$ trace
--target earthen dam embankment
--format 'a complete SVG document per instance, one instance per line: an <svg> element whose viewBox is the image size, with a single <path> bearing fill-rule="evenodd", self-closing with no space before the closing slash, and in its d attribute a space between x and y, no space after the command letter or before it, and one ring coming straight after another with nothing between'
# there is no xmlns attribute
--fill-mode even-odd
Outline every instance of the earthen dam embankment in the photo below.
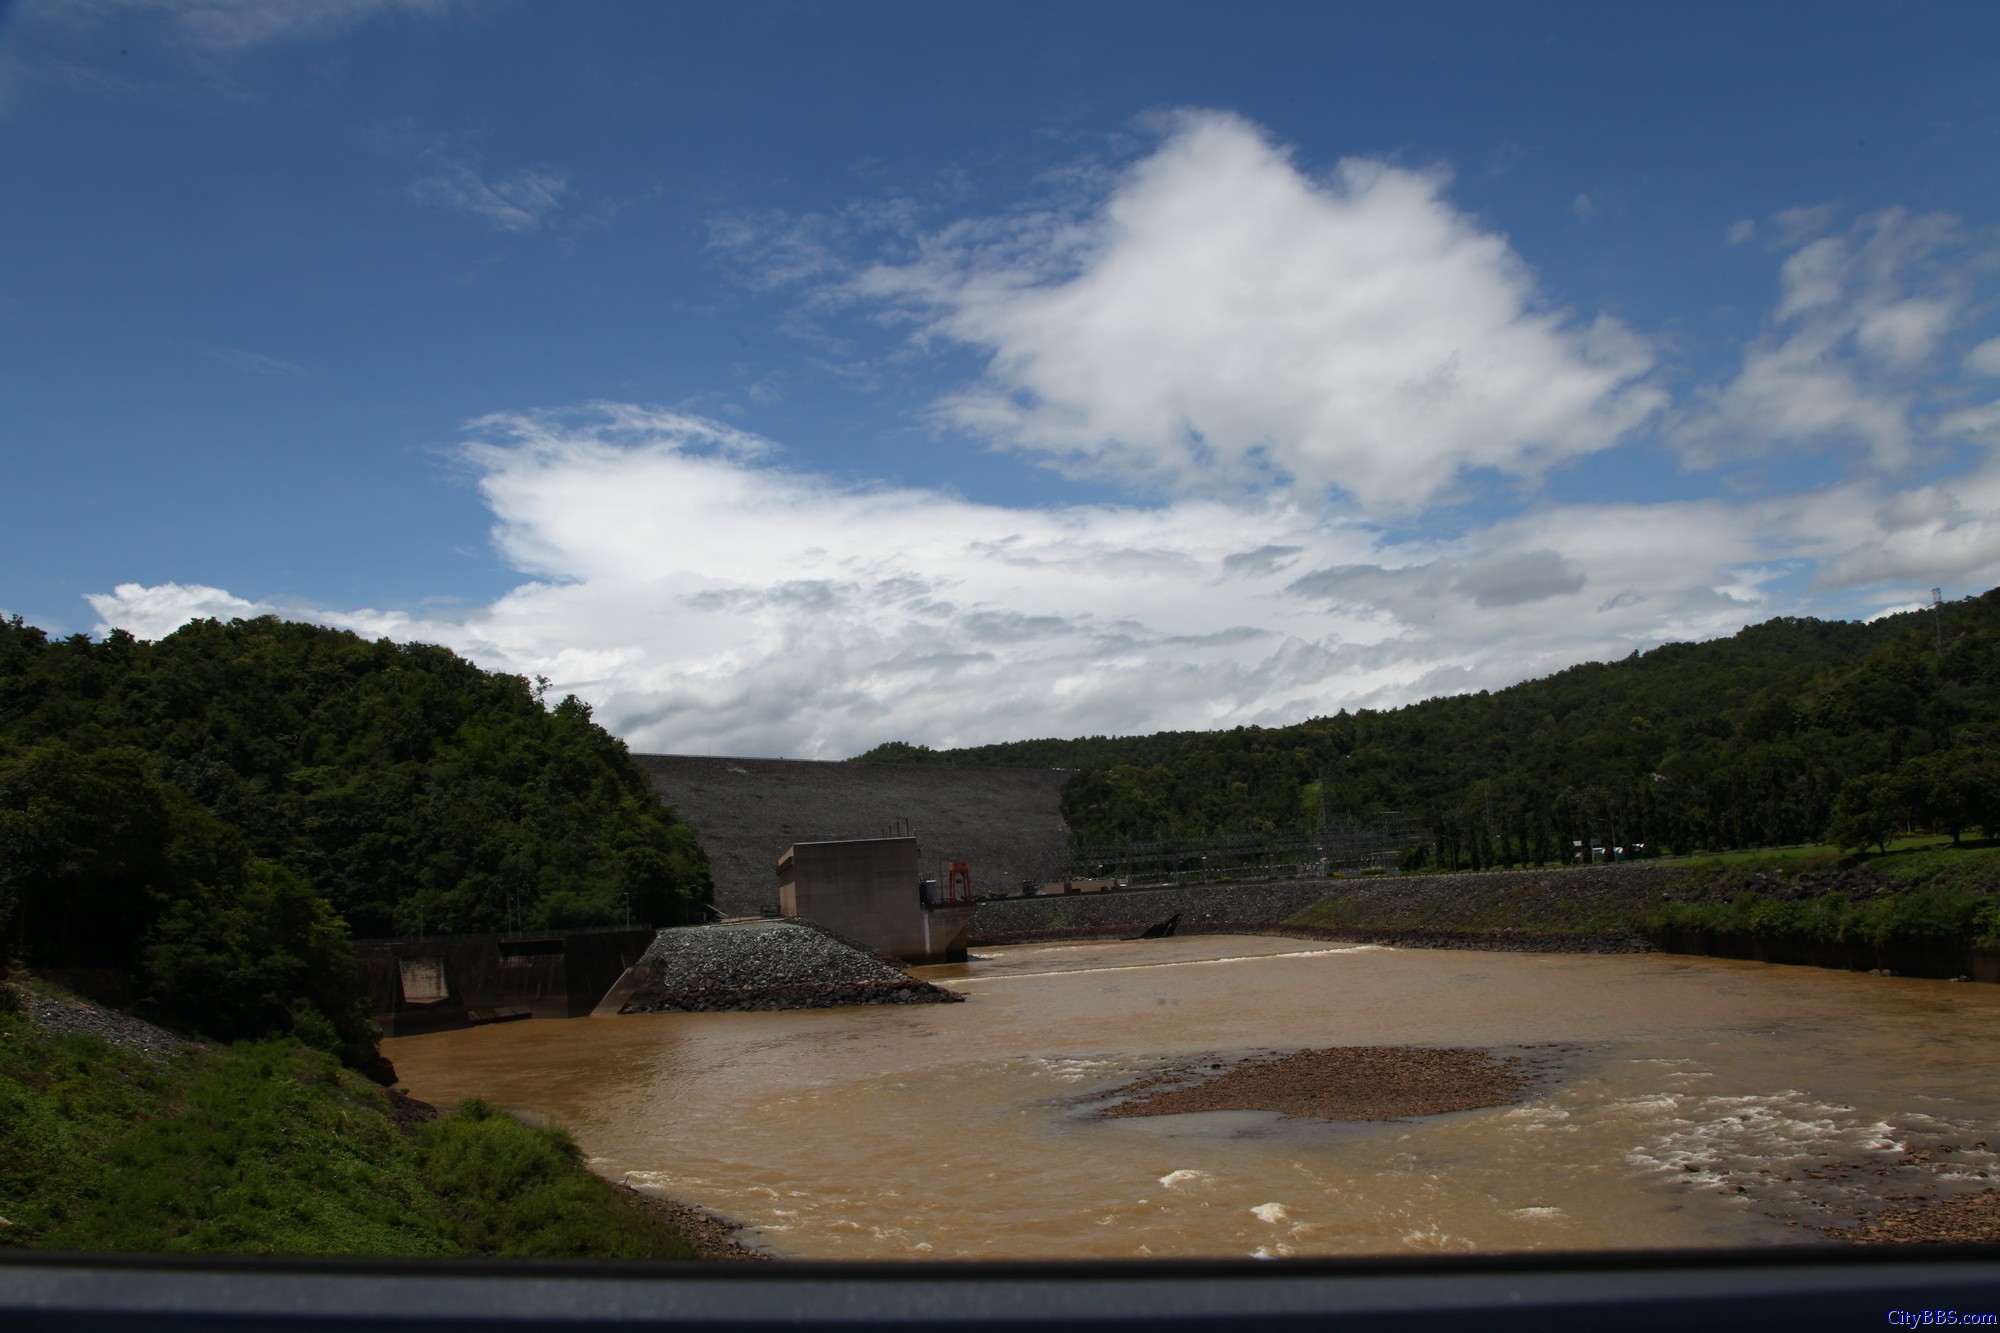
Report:
<svg viewBox="0 0 2000 1333"><path fill-rule="evenodd" d="M1897 947L1648 929L1644 919L1664 902L1704 898L1717 889L1674 862L1644 862L1581 867L1125 889L1110 892L983 901L970 927L972 946L1070 939L1138 937L1147 927L1178 917L1178 932L1275 934L1410 947L1569 953L1673 952L1912 975L2000 982L2000 954L1964 946Z"/></svg>
<svg viewBox="0 0 2000 1333"><path fill-rule="evenodd" d="M1378 876L1190 886L1136 887L1106 892L981 901L971 929L973 946L1050 940L1127 937L1175 916L1180 933L1276 933L1407 946L1577 952L1634 952L1653 947L1623 924L1633 909L1656 897L1673 872L1651 865L1634 864L1555 870L1498 871L1467 874Z"/></svg>

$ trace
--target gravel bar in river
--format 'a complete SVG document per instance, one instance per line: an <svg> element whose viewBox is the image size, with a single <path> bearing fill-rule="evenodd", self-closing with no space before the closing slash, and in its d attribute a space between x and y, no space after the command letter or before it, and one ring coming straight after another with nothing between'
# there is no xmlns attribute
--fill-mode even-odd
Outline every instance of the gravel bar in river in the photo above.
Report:
<svg viewBox="0 0 2000 1333"><path fill-rule="evenodd" d="M1165 1115L1200 1111L1255 1110L1333 1121L1387 1120L1506 1105L1518 1101L1531 1079L1518 1059L1499 1060L1476 1049L1399 1046L1358 1046L1314 1049L1249 1061L1189 1085L1187 1069L1154 1075L1122 1090L1128 1098L1101 1112L1108 1118Z"/></svg>

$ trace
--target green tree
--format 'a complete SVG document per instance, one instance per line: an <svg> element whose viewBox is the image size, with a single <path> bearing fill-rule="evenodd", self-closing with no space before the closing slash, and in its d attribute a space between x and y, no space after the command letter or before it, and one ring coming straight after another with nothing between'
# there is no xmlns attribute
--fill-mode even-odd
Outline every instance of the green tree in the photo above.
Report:
<svg viewBox="0 0 2000 1333"><path fill-rule="evenodd" d="M55 642L16 619L0 623L0 752L57 738L81 753L131 746L169 787L240 835L251 855L289 868L362 935L460 931L612 924L627 918L671 925L697 918L708 889L707 867L691 830L659 801L625 749L574 697L549 706L523 678L483 670L439 646L364 640L350 633L265 618L235 622L197 621L153 644L115 633L98 644L80 636Z"/></svg>
<svg viewBox="0 0 2000 1333"><path fill-rule="evenodd" d="M136 962L137 941L179 879L172 855L175 831L169 796L152 776L142 753L118 747L83 755L62 741L47 741L0 762L0 955L38 964L71 967L120 967Z"/></svg>
<svg viewBox="0 0 2000 1333"><path fill-rule="evenodd" d="M226 1041L293 1034L365 1071L385 1073L361 999L346 927L295 874L249 855L243 837L153 777L143 754L120 747L82 754L63 741L45 741L0 762L0 934L10 954L40 968L110 972L116 993L180 1028Z"/></svg>
<svg viewBox="0 0 2000 1333"><path fill-rule="evenodd" d="M345 924L294 873L267 861L247 860L225 884L193 884L167 908L145 942L143 974L152 1006L178 1027L227 1041L290 1035L338 1055L351 1066L379 1076L389 1073L374 1049L376 1036L357 989L354 955Z"/></svg>
<svg viewBox="0 0 2000 1333"><path fill-rule="evenodd" d="M1886 843L1897 827L1896 801L1888 781L1880 775L1864 775L1849 780L1841 789L1835 804L1833 821L1825 835L1828 841L1849 850L1863 850L1871 844L1886 852Z"/></svg>

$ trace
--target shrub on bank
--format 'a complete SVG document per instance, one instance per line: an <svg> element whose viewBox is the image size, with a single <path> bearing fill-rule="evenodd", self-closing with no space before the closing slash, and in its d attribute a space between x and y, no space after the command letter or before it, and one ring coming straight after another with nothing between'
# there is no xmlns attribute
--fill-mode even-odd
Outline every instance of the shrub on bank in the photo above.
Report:
<svg viewBox="0 0 2000 1333"><path fill-rule="evenodd" d="M1643 923L1650 934L1692 933L1796 940L1820 944L1883 947L1990 947L1996 944L1991 900L1947 887L1926 887L1856 904L1837 894L1802 900L1779 900L1747 892L1725 902L1676 902L1661 905Z"/></svg>
<svg viewBox="0 0 2000 1333"><path fill-rule="evenodd" d="M36 1030L25 1014L0 1012L0 1246L121 1251L398 1256L493 1254L609 1258L684 1258L694 1253L683 1237L657 1216L625 1204L611 1187L589 1173L561 1131L534 1129L479 1106L411 1130L398 1127L385 1092L293 1038L197 1048L165 1062L84 1034L50 1035Z"/></svg>
<svg viewBox="0 0 2000 1333"><path fill-rule="evenodd" d="M416 1135L420 1175L451 1216L459 1243L471 1252L518 1257L579 1258L692 1258L694 1251L663 1224L619 1198L611 1187L584 1168L582 1153L564 1130L527 1124L474 1099L451 1116L421 1128Z"/></svg>
<svg viewBox="0 0 2000 1333"><path fill-rule="evenodd" d="M1659 904L1644 915L1641 926L1653 934L1696 933L1883 948L2000 948L2000 856L1990 849L1970 852L1923 849L1865 860L1875 891L1862 895L1840 890L1796 897L1760 883L1745 883L1745 873L1689 878L1704 891Z"/></svg>

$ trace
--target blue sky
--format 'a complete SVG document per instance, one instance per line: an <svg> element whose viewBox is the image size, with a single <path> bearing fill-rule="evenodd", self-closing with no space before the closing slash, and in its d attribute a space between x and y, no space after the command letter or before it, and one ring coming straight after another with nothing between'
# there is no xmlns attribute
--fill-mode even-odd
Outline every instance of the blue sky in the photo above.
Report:
<svg viewBox="0 0 2000 1333"><path fill-rule="evenodd" d="M274 612L450 645L493 667L549 676L640 748L837 757L894 737L938 743L1267 722L1484 687L1787 613L1856 616L2000 583L2000 11L1989 5L585 4L75 0L0 8L0 459L11 504L0 532L0 609L56 631L166 633L190 616Z"/></svg>

